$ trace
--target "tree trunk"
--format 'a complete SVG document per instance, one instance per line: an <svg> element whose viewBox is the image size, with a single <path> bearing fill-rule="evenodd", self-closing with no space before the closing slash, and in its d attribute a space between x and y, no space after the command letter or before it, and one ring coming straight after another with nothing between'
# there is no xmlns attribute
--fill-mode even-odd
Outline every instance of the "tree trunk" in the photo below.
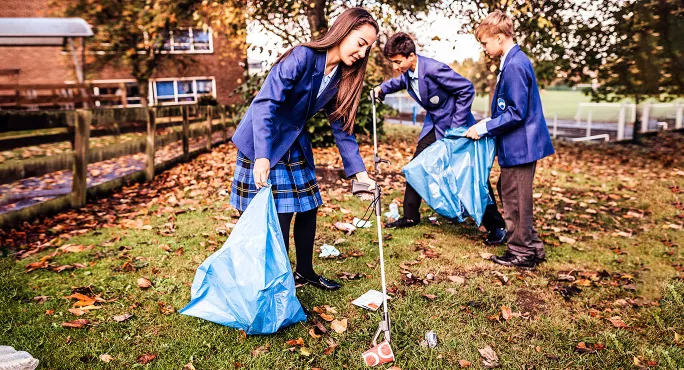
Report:
<svg viewBox="0 0 684 370"><path fill-rule="evenodd" d="M137 81L140 93L141 103L143 107L148 107L149 105L148 99L149 91L149 80L145 79L146 80L142 80L138 79Z"/></svg>
<svg viewBox="0 0 684 370"><path fill-rule="evenodd" d="M489 88L489 103L488 107L491 107L494 99L494 95L496 91L496 87L497 83L496 78L492 78L494 79L487 80L487 85ZM493 113L494 112L490 112L489 116L491 117Z"/></svg>
<svg viewBox="0 0 684 370"><path fill-rule="evenodd" d="M328 28L328 21L326 15L327 4L328 0L316 0L312 1L306 1L308 9L307 14L307 18L310 28L312 36L312 41L320 38L327 32ZM312 9L309 4L314 4Z"/></svg>

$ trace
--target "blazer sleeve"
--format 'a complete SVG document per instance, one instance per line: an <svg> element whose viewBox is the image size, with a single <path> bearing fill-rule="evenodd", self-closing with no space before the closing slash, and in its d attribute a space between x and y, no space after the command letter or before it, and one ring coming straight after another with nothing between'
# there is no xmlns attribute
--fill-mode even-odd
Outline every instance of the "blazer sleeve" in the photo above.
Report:
<svg viewBox="0 0 684 370"><path fill-rule="evenodd" d="M516 63L509 63L502 72L503 90L504 99L507 107L503 113L487 122L486 125L488 133L495 136L502 135L524 123L527 117L530 85L532 80L529 78L527 69L523 65ZM499 99L496 95L493 99Z"/></svg>
<svg viewBox="0 0 684 370"><path fill-rule="evenodd" d="M271 146L277 127L274 127L274 119L277 108L284 104L287 94L301 79L306 67L307 59L307 48L303 47L296 47L288 56L273 67L267 77L259 92L251 104L252 108L252 118L255 154L255 158L271 158Z"/></svg>
<svg viewBox="0 0 684 370"><path fill-rule="evenodd" d="M433 80L443 89L451 94L455 97L455 111L452 119L452 123L451 127L463 126L467 126L471 111L472 105L475 95L474 85L470 81L451 69L448 65L441 64Z"/></svg>
<svg viewBox="0 0 684 370"><path fill-rule="evenodd" d="M331 121L330 123L337 146L341 156L346 176L351 177L357 173L366 171L366 169L359 151L359 147L354 134L350 134L344 131L343 119L337 119L339 120ZM335 111L335 97L325 107L328 116Z"/></svg>
<svg viewBox="0 0 684 370"><path fill-rule="evenodd" d="M399 77L388 80L382 83L380 86L381 89L384 94L391 94L403 90L407 88L406 84L404 81L403 76L399 76Z"/></svg>

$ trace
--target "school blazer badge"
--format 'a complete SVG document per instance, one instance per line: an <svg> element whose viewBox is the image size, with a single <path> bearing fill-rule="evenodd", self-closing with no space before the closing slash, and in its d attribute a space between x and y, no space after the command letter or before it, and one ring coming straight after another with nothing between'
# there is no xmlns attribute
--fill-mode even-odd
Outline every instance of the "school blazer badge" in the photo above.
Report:
<svg viewBox="0 0 684 370"><path fill-rule="evenodd" d="M433 104L438 104L439 102L439 96L436 95L430 98L430 102Z"/></svg>
<svg viewBox="0 0 684 370"><path fill-rule="evenodd" d="M506 105L505 100L503 98L499 98L497 101L498 108L503 111L504 109L505 111Z"/></svg>

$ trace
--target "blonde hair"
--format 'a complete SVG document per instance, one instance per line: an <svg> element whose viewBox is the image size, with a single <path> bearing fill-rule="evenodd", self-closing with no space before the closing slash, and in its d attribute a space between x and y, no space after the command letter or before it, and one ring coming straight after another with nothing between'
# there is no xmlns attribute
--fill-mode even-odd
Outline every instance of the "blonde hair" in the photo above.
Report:
<svg viewBox="0 0 684 370"><path fill-rule="evenodd" d="M508 37L513 37L514 33L513 23L511 17L507 15L500 10L495 10L485 17L475 30L475 38L479 41L484 37L492 36L498 34L502 34Z"/></svg>

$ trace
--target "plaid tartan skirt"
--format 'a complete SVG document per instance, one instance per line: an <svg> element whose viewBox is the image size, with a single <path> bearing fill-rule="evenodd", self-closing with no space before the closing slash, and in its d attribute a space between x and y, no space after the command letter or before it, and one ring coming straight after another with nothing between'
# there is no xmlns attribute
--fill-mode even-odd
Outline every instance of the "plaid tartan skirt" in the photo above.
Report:
<svg viewBox="0 0 684 370"><path fill-rule="evenodd" d="M296 142L277 164L271 168L269 176L276 208L278 213L292 213L309 211L322 205L322 200L314 171L308 164L299 146ZM255 184L253 174L253 162L238 150L236 165L230 198L231 205L241 211L245 210L258 191Z"/></svg>

